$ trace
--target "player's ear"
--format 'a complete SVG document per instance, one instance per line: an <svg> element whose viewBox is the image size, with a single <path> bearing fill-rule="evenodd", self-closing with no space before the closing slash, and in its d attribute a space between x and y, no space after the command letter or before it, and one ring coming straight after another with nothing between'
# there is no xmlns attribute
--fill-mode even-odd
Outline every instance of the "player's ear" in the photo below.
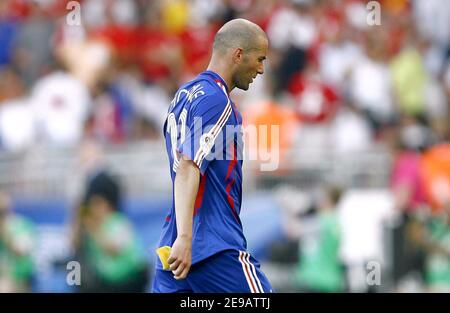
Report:
<svg viewBox="0 0 450 313"><path fill-rule="evenodd" d="M241 62L243 58L243 50L242 48L238 48L234 50L233 57L233 61L238 64L241 63Z"/></svg>

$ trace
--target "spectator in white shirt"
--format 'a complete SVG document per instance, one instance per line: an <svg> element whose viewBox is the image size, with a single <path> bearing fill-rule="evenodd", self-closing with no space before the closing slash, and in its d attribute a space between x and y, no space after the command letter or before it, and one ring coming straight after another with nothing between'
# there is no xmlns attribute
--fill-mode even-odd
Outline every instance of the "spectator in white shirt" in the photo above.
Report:
<svg viewBox="0 0 450 313"><path fill-rule="evenodd" d="M87 87L70 74L62 71L57 71L38 80L33 88L31 101L36 119L37 123L39 139L46 144L53 145L60 147L71 146L78 143L82 137L84 128L84 124L87 118L91 99Z"/></svg>

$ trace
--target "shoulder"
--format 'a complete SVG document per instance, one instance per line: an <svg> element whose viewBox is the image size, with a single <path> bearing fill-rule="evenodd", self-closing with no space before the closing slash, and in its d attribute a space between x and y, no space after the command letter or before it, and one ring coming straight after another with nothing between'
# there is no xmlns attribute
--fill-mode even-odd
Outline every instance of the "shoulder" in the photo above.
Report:
<svg viewBox="0 0 450 313"><path fill-rule="evenodd" d="M226 107L229 103L229 99L226 93L218 84L209 80L202 80L193 86L189 95L192 99L192 106L191 106L194 111L202 111L214 109L222 109Z"/></svg>

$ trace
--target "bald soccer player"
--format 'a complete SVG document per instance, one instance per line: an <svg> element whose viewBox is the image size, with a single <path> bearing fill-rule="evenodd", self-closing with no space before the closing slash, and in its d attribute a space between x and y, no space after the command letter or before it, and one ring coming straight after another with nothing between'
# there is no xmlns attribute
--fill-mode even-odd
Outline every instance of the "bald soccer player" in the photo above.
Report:
<svg viewBox="0 0 450 313"><path fill-rule="evenodd" d="M261 270L258 261L248 253L240 216L242 193L242 117L228 95L235 87L246 91L258 74L263 74L268 45L267 36L258 25L243 19L235 19L225 24L215 36L212 55L208 69L200 74L193 80L180 87L170 106L164 128L166 147L170 163L170 171L173 184L173 203L164 223L159 247L172 246L168 261L170 268L165 271L161 262L157 259L153 292L249 292L253 293L272 292L270 283Z"/></svg>

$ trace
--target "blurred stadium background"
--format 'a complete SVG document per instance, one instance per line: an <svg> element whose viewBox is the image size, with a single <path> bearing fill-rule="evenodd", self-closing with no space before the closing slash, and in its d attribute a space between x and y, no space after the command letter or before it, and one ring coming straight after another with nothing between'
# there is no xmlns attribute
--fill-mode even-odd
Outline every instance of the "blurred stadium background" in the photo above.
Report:
<svg viewBox="0 0 450 313"><path fill-rule="evenodd" d="M171 185L161 131L168 105L177 87L203 70L208 63L213 36L222 23L241 16L257 23L268 33L271 46L264 75L258 77L247 92L235 91L232 96L245 117L245 124L280 125L280 141L264 147L281 157L277 171L260 172L261 161L245 162L244 200L241 214L251 253L257 256L277 292L405 292L450 291L450 109L450 2L445 0L381 0L381 25L368 26L366 0L80 0L81 25L68 25L66 0L1 0L0 9L0 291L52 292L149 290L158 238L171 198ZM68 286L66 264L71 260L81 260L81 286ZM121 213L107 211L102 198Z"/></svg>

